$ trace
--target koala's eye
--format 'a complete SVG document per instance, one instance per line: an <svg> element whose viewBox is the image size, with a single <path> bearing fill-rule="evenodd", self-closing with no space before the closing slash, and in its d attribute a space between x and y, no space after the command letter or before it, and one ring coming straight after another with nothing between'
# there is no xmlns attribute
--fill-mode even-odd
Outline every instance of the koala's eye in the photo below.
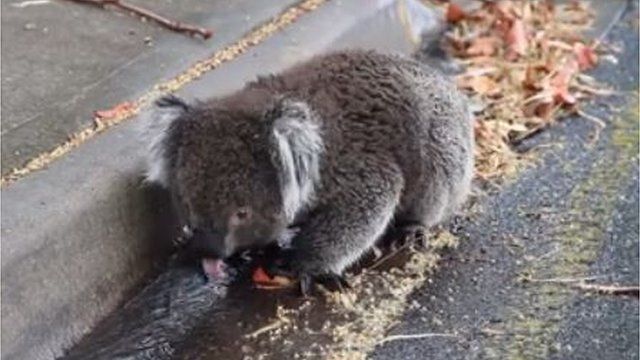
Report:
<svg viewBox="0 0 640 360"><path fill-rule="evenodd" d="M251 212L249 208L243 207L241 208L240 208L236 211L235 216L239 221L246 221L250 218L251 214Z"/></svg>

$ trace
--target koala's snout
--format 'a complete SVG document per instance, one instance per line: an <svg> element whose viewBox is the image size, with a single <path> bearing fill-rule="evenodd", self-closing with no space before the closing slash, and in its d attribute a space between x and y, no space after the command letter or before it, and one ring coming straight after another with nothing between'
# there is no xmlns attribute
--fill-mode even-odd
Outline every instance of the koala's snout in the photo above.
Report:
<svg viewBox="0 0 640 360"><path fill-rule="evenodd" d="M192 235L189 241L191 249L197 254L203 257L207 257L220 259L224 259L232 255L234 249L230 247L225 239L227 235L221 232L213 230L206 230L197 228L192 231Z"/></svg>

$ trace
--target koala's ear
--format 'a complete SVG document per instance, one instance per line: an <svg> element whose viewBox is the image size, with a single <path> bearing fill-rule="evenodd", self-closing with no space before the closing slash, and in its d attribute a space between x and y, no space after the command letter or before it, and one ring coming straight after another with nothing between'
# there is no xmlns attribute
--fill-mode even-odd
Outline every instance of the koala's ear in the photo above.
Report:
<svg viewBox="0 0 640 360"><path fill-rule="evenodd" d="M308 105L303 102L284 100L279 103L276 110L272 114L275 118L273 122L273 131L274 161L277 169L285 213L290 220L295 216L296 212L309 202L314 190L314 185L319 181L319 162L324 149L321 131L318 120Z"/></svg>
<svg viewBox="0 0 640 360"><path fill-rule="evenodd" d="M150 113L142 122L142 127L141 132L143 140L147 148L147 160L145 176L145 181L157 183L164 186L168 186L168 169L169 165L167 149L167 144L172 124L191 108L184 100L172 95L167 95L156 101L153 108Z"/></svg>

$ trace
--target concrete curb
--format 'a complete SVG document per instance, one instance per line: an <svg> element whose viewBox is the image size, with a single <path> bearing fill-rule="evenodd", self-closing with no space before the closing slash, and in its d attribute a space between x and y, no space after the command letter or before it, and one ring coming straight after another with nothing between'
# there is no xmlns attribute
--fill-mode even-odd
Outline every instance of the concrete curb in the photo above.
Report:
<svg viewBox="0 0 640 360"><path fill-rule="evenodd" d="M2 2L2 23L6 30L3 36L2 86L13 91L3 93L2 150L2 176L8 175L12 168L20 168L41 153L50 151L66 140L70 134L93 124L93 111L109 108L123 101L137 98L169 75L175 75L197 60L202 59L289 8L301 0L279 0L269 4L248 0L203 2L196 0L178 2L147 0L137 0L138 4L178 17L182 20L215 29L215 36L205 41L190 38L115 11L61 1L55 1L39 6L15 7L15 1ZM25 31L22 26L26 22L50 29L46 34L36 31ZM152 41L152 47L143 43L144 37Z"/></svg>
<svg viewBox="0 0 640 360"><path fill-rule="evenodd" d="M116 126L108 132L92 139L45 170L31 175L2 190L2 309L2 357L6 359L40 359L58 356L123 300L125 294L157 264L167 258L176 229L166 194L156 189L142 186L139 178L143 149L136 137L137 120L133 120ZM325 5L246 53L184 88L179 95L187 98L216 96L232 91L257 75L277 71L318 53L331 49L350 47L376 48L387 51L412 52L418 42L422 30L438 28L435 13L414 0L379 0L373 4L367 0L346 0Z"/></svg>

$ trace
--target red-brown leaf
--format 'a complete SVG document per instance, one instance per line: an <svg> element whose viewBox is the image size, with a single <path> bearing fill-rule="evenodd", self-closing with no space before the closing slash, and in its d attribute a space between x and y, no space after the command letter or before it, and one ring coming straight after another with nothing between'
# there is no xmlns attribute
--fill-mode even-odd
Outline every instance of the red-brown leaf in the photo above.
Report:
<svg viewBox="0 0 640 360"><path fill-rule="evenodd" d="M507 1L503 0L495 3L495 10L500 14L503 19L511 20L515 18L514 3L511 1Z"/></svg>
<svg viewBox="0 0 640 360"><path fill-rule="evenodd" d="M553 90L557 102L568 104L575 104L576 100L569 90L569 84L574 75L578 73L579 67L577 60L573 58L569 58L552 78L550 84Z"/></svg>
<svg viewBox="0 0 640 360"><path fill-rule="evenodd" d="M498 43L498 39L492 36L485 36L481 37L478 37L473 40L468 48L467 47L466 54L468 56L490 56L494 54Z"/></svg>
<svg viewBox="0 0 640 360"><path fill-rule="evenodd" d="M99 110L94 112L94 115L100 119L111 119L128 113L134 109L134 104L128 101L119 104L110 109L106 110Z"/></svg>
<svg viewBox="0 0 640 360"><path fill-rule="evenodd" d="M460 21L466 17L466 14L459 5L452 3L450 3L447 8L446 17L447 22L455 23Z"/></svg>
<svg viewBox="0 0 640 360"><path fill-rule="evenodd" d="M458 80L458 86L472 90L476 93L483 95L494 95L500 92L500 88L499 84L487 76L474 76L470 77L464 77Z"/></svg>
<svg viewBox="0 0 640 360"><path fill-rule="evenodd" d="M278 276L270 277L265 271L262 267L257 267L254 271L252 275L252 279L256 287L264 289L276 289L286 287L292 285L292 280L288 278L282 276Z"/></svg>
<svg viewBox="0 0 640 360"><path fill-rule="evenodd" d="M578 42L574 44L573 50L577 60L580 70L584 71L594 67L597 63L598 59L593 47L585 46L582 42Z"/></svg>
<svg viewBox="0 0 640 360"><path fill-rule="evenodd" d="M526 54L528 46L528 42L524 23L519 19L514 20L514 21L506 35L506 41L509 47L509 54L507 58L514 59L518 56L521 56Z"/></svg>

